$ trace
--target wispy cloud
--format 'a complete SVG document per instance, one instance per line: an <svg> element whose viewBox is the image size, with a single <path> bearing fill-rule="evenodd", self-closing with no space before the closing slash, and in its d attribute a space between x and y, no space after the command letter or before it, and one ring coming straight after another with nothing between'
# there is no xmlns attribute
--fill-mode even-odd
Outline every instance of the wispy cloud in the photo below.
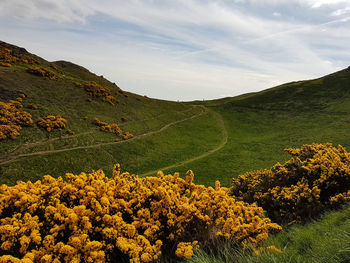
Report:
<svg viewBox="0 0 350 263"><path fill-rule="evenodd" d="M350 56L347 52L350 39L349 16L350 5L348 1L304 0L217 0L213 1L205 0L94 0L4 0L0 5L0 30L5 40L27 47L33 52L52 60L65 59L81 64L121 85L125 89L150 96L176 100L214 98L223 95L234 95L259 90L288 81L317 77L348 66Z"/></svg>

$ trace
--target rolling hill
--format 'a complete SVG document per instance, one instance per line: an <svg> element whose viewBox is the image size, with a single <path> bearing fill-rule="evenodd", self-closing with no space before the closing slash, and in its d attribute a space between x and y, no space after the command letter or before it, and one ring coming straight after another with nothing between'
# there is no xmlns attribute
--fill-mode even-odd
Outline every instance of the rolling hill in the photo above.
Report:
<svg viewBox="0 0 350 263"><path fill-rule="evenodd" d="M350 139L348 133L350 126L350 68L316 79L289 83L255 93L209 101L175 102L154 99L124 91L118 85L92 73L83 67L64 61L49 62L18 47L0 41L0 107L11 104L17 114L24 111L31 114L33 122L19 130L19 135L13 139L1 139L0 144L0 184L14 185L17 180L37 180L47 173L57 177L69 172L77 173L103 169L110 176L113 165L117 162L121 164L122 169L142 176L153 175L159 170L171 173L178 171L183 175L189 169L194 170L196 182L212 186L216 180L220 180L222 185L229 186L232 178L247 171L270 167L289 158L282 149L314 142L340 144L350 149ZM320 262L348 262L349 223L349 206L342 211L329 212L323 219L304 226L297 225L269 239L268 243L284 250L282 255L267 254L257 258L244 255L239 262L310 262L317 256ZM63 129L49 129L39 126L45 116L61 116L66 122ZM225 262L199 255L190 262Z"/></svg>
<svg viewBox="0 0 350 263"><path fill-rule="evenodd" d="M224 185L229 185L232 177L249 170L268 167L275 163L287 159L282 149L314 142L328 142L350 146L350 140L347 135L350 124L350 70L346 69L315 80L293 82L259 92L211 101L182 103L158 100L123 91L118 86L78 65L66 61L50 62L29 53L24 49L1 42L0 46L3 51L6 47L12 50L14 56L30 56L38 63L33 65L17 61L10 67L0 67L0 100L5 101L16 98L22 93L27 95L23 102L24 110L32 114L34 123L38 118L52 114L63 116L67 121L67 128L75 133L69 135L66 130L48 132L35 124L22 129L20 135L14 140L1 141L0 164L1 183L13 184L18 180L37 179L46 174L60 176L67 172L91 171L102 168L108 173L115 162L119 162L124 169L139 175L155 174L159 168L167 172L179 171L183 173L190 169L194 170L197 182L209 185L220 179ZM79 83L87 83L92 81L109 89L119 102L111 105L99 97L92 97ZM134 138L127 140L117 139L115 134L102 132L93 122L94 117L108 123L117 123L123 131L127 131L133 134ZM51 70L59 77L55 80L28 73L28 68L37 66ZM30 108L36 104L37 109Z"/></svg>
<svg viewBox="0 0 350 263"><path fill-rule="evenodd" d="M195 162L181 171L191 168L198 174L205 174L209 171L216 176L207 177L206 182L212 183L216 178L229 185L230 178L249 170L254 170L269 167L275 163L284 161L287 157L283 151L284 148L295 147L314 142L321 143L329 142L335 145L339 144L350 147L350 140L348 136L348 131L350 127L350 69L348 68L315 80L300 81L286 84L256 93L236 97L204 102L193 102L204 106L222 115L228 135L228 141L224 148L201 162ZM222 162L226 165L216 165Z"/></svg>
<svg viewBox="0 0 350 263"><path fill-rule="evenodd" d="M65 61L49 62L29 53L24 49L1 42L0 48L4 54L6 48L10 50L10 56L18 58L10 67L0 66L0 100L4 102L16 99L21 93L26 96L23 102L23 109L33 116L34 124L21 130L20 135L14 140L7 140L1 141L0 160L0 173L1 183L13 184L18 180L36 179L47 173L58 176L70 171L78 172L96 170L102 168L110 170L114 163L118 161L126 168L140 172L153 169L157 164L161 165L164 159L180 158L179 152L188 151L187 157L191 155L190 147L211 135L208 144L198 148L198 152L206 151L220 139L215 134L219 127L207 127L214 122L212 115L201 107L181 103L159 100L137 95L121 90L115 83L111 83L102 76L97 76L80 66ZM36 122L40 118L49 115L60 115L68 121L66 130L48 132L44 129L38 128ZM97 126L93 124L94 117L108 123L117 123L123 131L127 131L133 134L134 138L126 140L116 138L115 134L101 132ZM92 81L110 90L112 95L118 100L112 106L102 98L91 96L82 85ZM27 71L31 67L38 67L52 71L58 77L54 80L31 74ZM184 142L192 139L193 132L197 132L197 137L189 146L185 146ZM32 59L31 64L21 61L28 57ZM71 130L75 134L68 134L67 129ZM190 127L196 127L190 131Z"/></svg>

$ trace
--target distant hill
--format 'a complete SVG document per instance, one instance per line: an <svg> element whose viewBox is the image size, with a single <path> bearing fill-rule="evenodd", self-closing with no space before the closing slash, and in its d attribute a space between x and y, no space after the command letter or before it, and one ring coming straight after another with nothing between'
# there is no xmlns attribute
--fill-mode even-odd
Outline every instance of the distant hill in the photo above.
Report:
<svg viewBox="0 0 350 263"><path fill-rule="evenodd" d="M350 67L345 69L317 79L291 82L258 92L244 94L234 97L230 97L214 100L206 101L201 104L211 106L216 106L220 105L226 107L244 107L257 109L284 110L318 110L325 109L333 104L338 104L342 101L347 99L350 95Z"/></svg>
<svg viewBox="0 0 350 263"><path fill-rule="evenodd" d="M350 127L350 67L317 79L292 82L258 92L234 97L194 103L204 105L220 114L224 119L229 137L228 142L222 150L207 160L202 160L202 163L192 164L192 168L201 174L209 170L216 164L215 174L219 176L215 179L220 179L227 184L231 183L230 178L249 170L266 168L278 161L282 161L287 158L282 149L290 147L298 147L303 144L315 142L321 143L330 142L334 144L341 144L349 149L350 145L350 138L348 134Z"/></svg>

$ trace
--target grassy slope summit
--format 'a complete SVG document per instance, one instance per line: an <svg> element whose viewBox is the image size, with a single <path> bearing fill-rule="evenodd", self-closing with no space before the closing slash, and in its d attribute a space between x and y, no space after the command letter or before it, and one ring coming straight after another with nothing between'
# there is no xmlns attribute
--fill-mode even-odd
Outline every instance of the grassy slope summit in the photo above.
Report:
<svg viewBox="0 0 350 263"><path fill-rule="evenodd" d="M46 173L57 177L67 172L76 172L96 170L101 168L108 171L112 168L115 162L119 162L132 172L145 172L169 164L179 158L186 158L197 155L196 151L201 152L208 150L220 140L219 129L213 116L202 108L181 103L152 99L121 90L115 83L111 83L102 76L98 76L80 66L65 61L49 62L29 53L24 49L0 41L0 50L7 48L12 51L12 55L20 57L29 56L38 60L32 65L19 61L12 63L12 67L0 67L0 101L6 102L17 97L23 93L26 97L23 102L24 110L32 114L35 123L39 117L50 115L60 115L68 120L67 127L75 134L67 134L66 130L54 130L50 133L36 125L22 129L19 136L14 140L0 141L0 183L14 184L18 180L36 180ZM120 101L113 106L105 102L100 98L91 98L83 87L78 87L74 83L86 83L93 81L111 90L112 95ZM103 133L92 121L96 117L105 122L112 123L117 123L124 132L131 132L135 137L126 141L115 142L116 135L111 133ZM53 80L27 73L27 69L33 66L38 66L53 71L59 79ZM209 137L208 144L191 150L201 140ZM32 105L36 105L38 109L33 109ZM180 156L183 151L188 153Z"/></svg>

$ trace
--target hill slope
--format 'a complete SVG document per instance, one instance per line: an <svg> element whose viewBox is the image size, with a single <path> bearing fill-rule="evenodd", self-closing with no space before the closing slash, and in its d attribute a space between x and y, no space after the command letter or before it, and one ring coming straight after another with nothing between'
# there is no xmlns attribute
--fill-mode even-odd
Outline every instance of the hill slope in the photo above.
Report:
<svg viewBox="0 0 350 263"><path fill-rule="evenodd" d="M6 65L0 66L0 101L5 102L15 99L22 94L26 95L23 101L23 110L31 114L34 122L32 126L22 128L18 137L14 140L7 139L0 142L0 183L14 184L18 180L35 180L46 174L60 176L67 172L76 172L96 170L102 168L109 171L115 162L120 162L125 168L135 172L140 172L153 170L158 166L166 165L181 157L191 157L208 150L220 140L220 135L216 135L220 128L211 114L201 107L175 102L153 99L121 90L115 83L111 83L102 76L98 76L79 66L66 61L50 62L29 53L24 49L0 41L0 61ZM67 120L67 129L59 130L54 129L50 132L37 126L37 120L48 115L59 115ZM131 132L135 137L128 140L123 140L123 136L102 132L93 122L94 118L109 123L117 123L123 132ZM112 106L104 96L92 96L87 90L88 86L92 81L101 87L110 90L110 95L116 98ZM51 71L54 75L53 79L32 74L28 70L33 67ZM207 137L211 137L207 145L191 150L194 146ZM183 151L189 154L180 155Z"/></svg>
<svg viewBox="0 0 350 263"><path fill-rule="evenodd" d="M68 120L67 127L76 133L68 135L65 130L49 132L35 126L23 128L20 135L14 140L0 141L0 173L1 183L14 183L17 179L39 179L43 174L62 175L66 172L79 172L102 168L108 173L115 162L121 163L122 167L131 172L142 175L154 174L159 168L167 172L194 170L198 183L211 184L220 179L224 185L229 185L232 177L249 170L264 168L287 158L282 149L289 147L297 147L303 144L315 142L321 143L329 142L350 147L350 140L347 135L350 127L350 70L346 69L318 79L289 83L260 92L242 95L237 97L201 102L179 103L152 99L123 91L118 86L80 66L64 61L48 62L21 49L1 42L0 47L12 49L15 56L31 56L39 62L34 65L52 70L59 77L56 81L28 74L27 69L33 65L20 62L12 63L12 67L0 67L0 101L14 99L23 92L27 96L23 103L24 109L32 114L34 121L41 117L51 114L61 115ZM113 106L99 98L91 97L84 88L73 83L87 83L93 81L111 90L112 95L120 101ZM101 132L92 122L95 117L109 123L118 123L121 129L135 134L135 138L126 141L118 138L114 134ZM38 109L29 109L30 104L38 105Z"/></svg>
<svg viewBox="0 0 350 263"><path fill-rule="evenodd" d="M228 135L228 140L224 147L206 158L167 170L171 172L178 171L184 172L188 169L193 169L204 184L213 184L217 179L226 185L230 184L231 178L247 171L269 167L275 163L285 161L288 156L283 152L284 148L301 146L303 144L315 142L320 143L330 142L334 144L340 144L349 148L350 140L348 133L350 126L350 69L348 68L318 79L289 83L256 93L242 95L237 97L201 102L193 102L194 104L203 105L219 114L223 119Z"/></svg>

